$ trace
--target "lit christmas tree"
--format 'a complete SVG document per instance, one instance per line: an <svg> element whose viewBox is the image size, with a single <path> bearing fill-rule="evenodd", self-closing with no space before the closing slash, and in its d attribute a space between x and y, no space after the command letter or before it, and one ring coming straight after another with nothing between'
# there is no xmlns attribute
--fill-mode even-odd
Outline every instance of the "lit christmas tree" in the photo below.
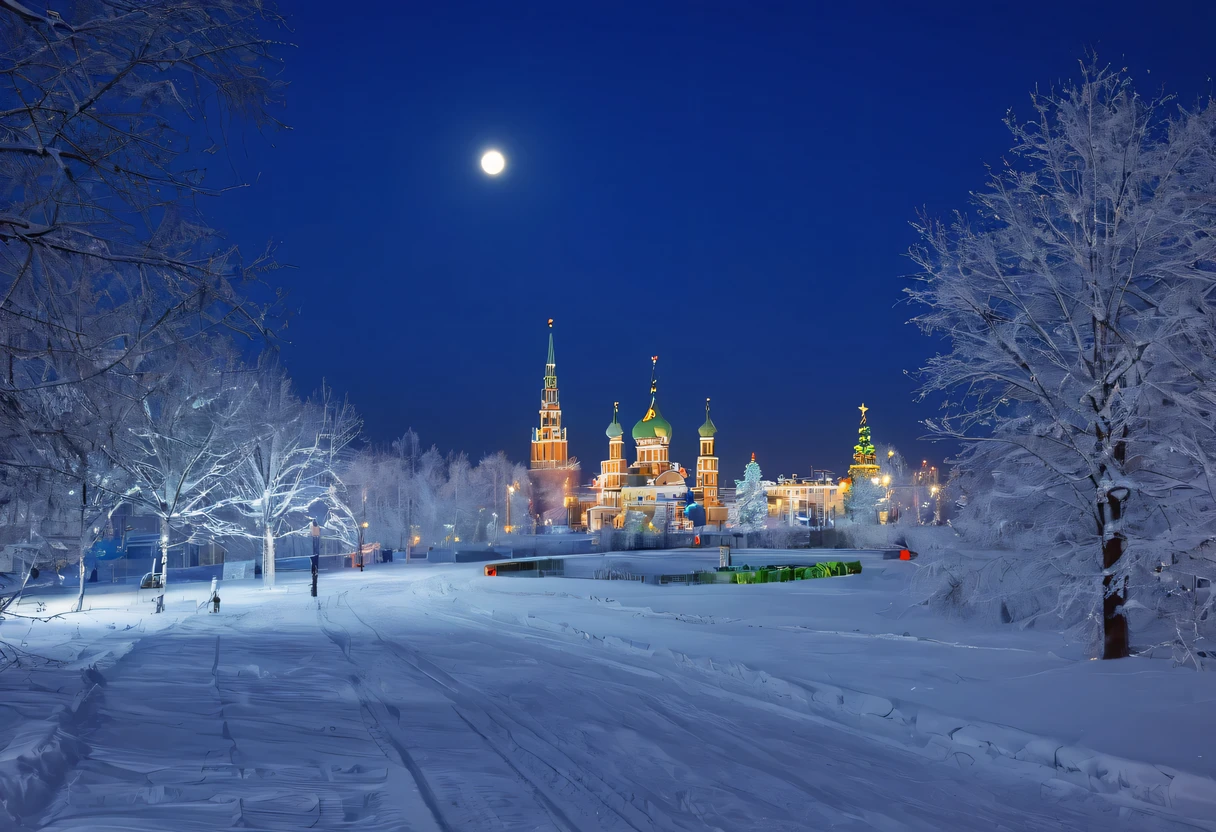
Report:
<svg viewBox="0 0 1216 832"><path fill-rule="evenodd" d="M885 497L885 491L875 480L879 477L880 468L876 460L876 450L871 437L871 430L867 420L866 414L869 409L864 403L860 406L861 416L858 441L854 448L854 462L849 469L850 486L845 496L845 508L850 518L859 523L877 523L877 503Z"/></svg>
<svg viewBox="0 0 1216 832"><path fill-rule="evenodd" d="M730 520L732 526L745 530L759 530L764 528L768 516L767 487L773 483L761 480L761 471L753 452L751 460L745 469L744 480L736 480L736 499Z"/></svg>
<svg viewBox="0 0 1216 832"><path fill-rule="evenodd" d="M876 451L871 436L870 428L865 413L870 409L863 404L860 406L861 416L858 441L854 448L854 462L849 469L849 477L855 482L860 479L871 479L879 474L879 466L876 461Z"/></svg>

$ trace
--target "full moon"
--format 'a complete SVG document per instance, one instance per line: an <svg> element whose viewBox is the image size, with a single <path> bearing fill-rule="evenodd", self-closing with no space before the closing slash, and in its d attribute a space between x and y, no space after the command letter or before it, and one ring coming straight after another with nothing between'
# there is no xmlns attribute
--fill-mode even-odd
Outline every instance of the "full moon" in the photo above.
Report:
<svg viewBox="0 0 1216 832"><path fill-rule="evenodd" d="M480 163L482 168L485 173L492 176L496 176L504 170L505 166L505 158L502 153L497 150L488 150L481 158Z"/></svg>

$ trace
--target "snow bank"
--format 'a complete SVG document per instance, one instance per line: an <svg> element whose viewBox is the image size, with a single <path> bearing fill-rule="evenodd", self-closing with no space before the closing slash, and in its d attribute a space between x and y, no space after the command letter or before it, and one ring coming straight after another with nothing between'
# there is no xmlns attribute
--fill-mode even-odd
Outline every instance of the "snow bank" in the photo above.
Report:
<svg viewBox="0 0 1216 832"><path fill-rule="evenodd" d="M609 609L635 616L659 616L686 624L685 616L622 605L619 601L568 593L541 592L520 594L453 582L449 577L416 582L413 592L443 598L446 604L493 622L496 626L538 631L576 639L594 647L620 651L668 663L672 670L734 681L777 706L832 720L842 727L860 729L938 760L952 761L962 767L994 765L1011 770L1054 791L1071 787L1104 797L1115 804L1185 817L1216 819L1216 780L1165 766L1115 756L1003 725L942 713L922 705L849 688L822 680L783 678L741 662L688 653L632 638L626 633L587 629L565 621L556 621L509 606L524 597L548 596L591 601L597 609Z"/></svg>
<svg viewBox="0 0 1216 832"><path fill-rule="evenodd" d="M98 705L104 680L94 667L89 667L82 672L84 687L70 704L58 706L49 718L24 722L0 754L0 817L7 829L20 825L21 819L44 809L53 798L69 772L87 752L87 746L78 736Z"/></svg>

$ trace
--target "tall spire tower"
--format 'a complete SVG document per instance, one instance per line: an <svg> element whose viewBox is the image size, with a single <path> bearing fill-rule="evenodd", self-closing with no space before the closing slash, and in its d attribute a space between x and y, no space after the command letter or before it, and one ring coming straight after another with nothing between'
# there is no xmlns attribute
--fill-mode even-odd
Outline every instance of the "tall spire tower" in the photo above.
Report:
<svg viewBox="0 0 1216 832"><path fill-rule="evenodd" d="M540 427L533 430L531 449L531 469L552 469L569 467L568 451L566 431L562 426L562 417L558 391L553 336L553 319L549 318L548 323L549 330L547 359L543 385L540 413Z"/></svg>

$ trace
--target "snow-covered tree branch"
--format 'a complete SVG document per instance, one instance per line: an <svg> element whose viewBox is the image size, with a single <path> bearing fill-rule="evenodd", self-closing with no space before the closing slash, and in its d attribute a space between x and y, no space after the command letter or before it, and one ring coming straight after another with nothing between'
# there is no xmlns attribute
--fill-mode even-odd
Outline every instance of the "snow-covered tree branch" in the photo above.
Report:
<svg viewBox="0 0 1216 832"><path fill-rule="evenodd" d="M974 197L974 210L945 224L925 218L918 225L923 243L910 253L922 272L908 294L926 308L914 320L926 332L945 337L952 347L925 367L923 396L944 395L941 416L929 423L935 434L965 441L961 465L975 490L987 493L970 510L1031 527L1069 601L1102 625L1103 656L1116 659L1131 651L1126 609L1133 589L1152 590L1154 566L1206 546L1216 532L1210 461L1215 443L1211 426L1216 407L1216 306L1216 110L1209 102L1189 109L1139 95L1126 75L1095 63L1083 65L1081 82L1032 96L1033 119L1006 119L1014 139L1013 156Z"/></svg>

